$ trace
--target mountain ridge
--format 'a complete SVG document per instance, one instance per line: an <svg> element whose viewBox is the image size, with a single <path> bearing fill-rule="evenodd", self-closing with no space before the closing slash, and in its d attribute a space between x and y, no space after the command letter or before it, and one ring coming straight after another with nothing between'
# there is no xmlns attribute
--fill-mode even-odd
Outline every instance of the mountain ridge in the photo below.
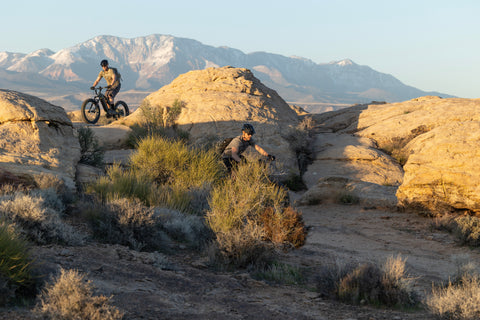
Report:
<svg viewBox="0 0 480 320"><path fill-rule="evenodd" d="M133 38L124 38L106 35L100 35L71 47L62 49L57 52L45 48L37 50L29 54L5 52L0 52L0 68L12 72L37 74L46 79L59 83L63 87L73 84L72 91L80 86L88 87L97 76L100 69L98 62L106 57L112 66L118 68L122 75L122 93L129 90L152 92L168 84L178 76L188 71L228 65L250 69L266 85L275 90L287 101L296 101L302 103L352 104L380 100L391 102L403 101L426 95L440 95L444 97L452 96L435 92L426 92L404 84L392 75L376 71L368 66L360 65L348 59L319 64L307 58L294 56L290 57L261 51L245 53L238 49L206 45L196 40L159 34L154 34L146 36ZM12 83L8 89L16 90L18 83ZM33 83L28 91L38 91ZM58 95L65 94L58 91Z"/></svg>

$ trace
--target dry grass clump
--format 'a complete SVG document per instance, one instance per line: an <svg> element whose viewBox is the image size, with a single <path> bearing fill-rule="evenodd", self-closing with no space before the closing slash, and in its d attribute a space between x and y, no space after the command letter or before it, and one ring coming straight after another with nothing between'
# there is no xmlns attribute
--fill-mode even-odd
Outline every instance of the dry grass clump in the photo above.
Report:
<svg viewBox="0 0 480 320"><path fill-rule="evenodd" d="M298 248L305 244L306 236L306 232L305 227L301 213L295 210L291 207L287 207L282 211L278 213L275 212L272 207L268 207L260 217L260 223L263 227L266 239L276 244L285 244L293 245L293 247Z"/></svg>
<svg viewBox="0 0 480 320"><path fill-rule="evenodd" d="M480 318L480 279L478 275L464 275L459 281L452 283L451 281L446 287L434 287L431 294L427 299L426 303L430 311L443 319L453 319L472 320Z"/></svg>
<svg viewBox="0 0 480 320"><path fill-rule="evenodd" d="M114 306L110 304L111 297L99 296L94 296L92 282L86 282L83 275L76 271L72 270L68 271L62 269L60 275L49 284L45 288L40 297L40 302L35 311L39 314L50 319L75 320L79 319L100 320L111 320L123 318L123 313Z"/></svg>
<svg viewBox="0 0 480 320"><path fill-rule="evenodd" d="M32 291L35 285L33 274L33 262L30 256L30 249L28 243L20 236L15 231L13 227L4 222L0 224L0 306L5 306L8 302L22 294L27 294Z"/></svg>
<svg viewBox="0 0 480 320"><path fill-rule="evenodd" d="M137 200L130 200L125 198L109 200L104 204L94 202L90 207L84 208L83 213L90 225L94 236L101 241L108 243L126 245L133 249L149 251L169 249L173 241L178 241L196 248L201 246L209 238L210 233L200 217L179 212L171 209L154 207L147 207Z"/></svg>
<svg viewBox="0 0 480 320"><path fill-rule="evenodd" d="M251 265L263 265L271 258L275 244L283 244L288 243L292 246L298 247L303 244L305 233L300 213L290 208L285 209L286 190L270 181L267 167L254 161L245 164L238 166L232 173L232 179L228 179L213 189L210 201L210 208L206 216L207 223L216 235L215 246L217 250L214 256L218 263L239 267L247 267Z"/></svg>
<svg viewBox="0 0 480 320"><path fill-rule="evenodd" d="M292 265L284 263L277 262L273 262L263 270L260 270L252 275L257 279L280 284L295 285L301 284L305 283L305 279L304 275L302 271L299 267Z"/></svg>
<svg viewBox="0 0 480 320"><path fill-rule="evenodd" d="M433 286L431 294L426 299L426 305L432 313L442 319L474 320L480 318L480 275L478 271L478 267L471 259L468 255L459 255L454 257L454 261L457 265L457 269L456 273L446 285Z"/></svg>
<svg viewBox="0 0 480 320"><path fill-rule="evenodd" d="M29 193L17 192L10 194L4 195L0 197L0 216L12 222L16 229L24 235L28 239L38 244L61 243L72 245L77 245L83 243L83 236L62 220L64 207L63 203L55 192L49 188L45 190L33 190Z"/></svg>
<svg viewBox="0 0 480 320"><path fill-rule="evenodd" d="M270 243L263 241L264 233L261 227L253 223L248 223L241 228L229 230L229 232L216 232L216 241L209 247L209 253L212 264L221 267L248 268L260 269L264 268L272 262L275 255L274 246Z"/></svg>
<svg viewBox="0 0 480 320"><path fill-rule="evenodd" d="M418 302L418 297L412 288L413 284L413 278L409 277L405 274L405 261L399 256L389 258L382 267L369 263L332 269L328 268L322 270L318 279L319 290L324 294L328 296L333 296L345 302L356 304L364 304L383 305L393 307L410 307L415 306Z"/></svg>
<svg viewBox="0 0 480 320"><path fill-rule="evenodd" d="M457 216L449 214L445 214L445 215L437 217L436 218L433 224L434 228L447 231L452 233L460 240L462 244L476 247L480 245L480 219L475 216L467 215Z"/></svg>

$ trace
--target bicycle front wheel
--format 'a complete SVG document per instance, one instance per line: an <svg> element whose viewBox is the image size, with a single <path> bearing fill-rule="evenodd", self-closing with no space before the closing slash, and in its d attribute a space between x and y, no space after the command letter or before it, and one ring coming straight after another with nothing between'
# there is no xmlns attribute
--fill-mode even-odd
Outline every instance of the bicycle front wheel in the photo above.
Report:
<svg viewBox="0 0 480 320"><path fill-rule="evenodd" d="M117 112L116 118L120 118L125 117L129 115L129 110L127 104L123 101L119 101L115 103L115 108L116 114Z"/></svg>
<svg viewBox="0 0 480 320"><path fill-rule="evenodd" d="M99 106L94 99L88 99L83 102L81 109L81 113L83 120L87 123L94 124L99 120L100 114L100 108Z"/></svg>

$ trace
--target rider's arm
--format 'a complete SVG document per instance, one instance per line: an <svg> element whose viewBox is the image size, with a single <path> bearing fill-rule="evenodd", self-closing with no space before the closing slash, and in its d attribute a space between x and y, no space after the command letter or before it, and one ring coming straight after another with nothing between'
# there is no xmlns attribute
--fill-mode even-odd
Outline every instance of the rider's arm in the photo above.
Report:
<svg viewBox="0 0 480 320"><path fill-rule="evenodd" d="M113 72L113 75L112 82L108 85L112 86L113 86L113 85L117 80L117 76L116 72Z"/></svg>
<svg viewBox="0 0 480 320"><path fill-rule="evenodd" d="M256 151L260 153L260 154L264 156L268 156L268 153L262 148L258 145L255 145L255 147Z"/></svg>
<svg viewBox="0 0 480 320"><path fill-rule="evenodd" d="M238 149L236 147L232 147L231 153L232 155L232 157L235 161L240 162L241 160L241 159L238 154Z"/></svg>
<svg viewBox="0 0 480 320"><path fill-rule="evenodd" d="M93 84L93 88L94 87L98 84L102 77L100 75L95 81Z"/></svg>

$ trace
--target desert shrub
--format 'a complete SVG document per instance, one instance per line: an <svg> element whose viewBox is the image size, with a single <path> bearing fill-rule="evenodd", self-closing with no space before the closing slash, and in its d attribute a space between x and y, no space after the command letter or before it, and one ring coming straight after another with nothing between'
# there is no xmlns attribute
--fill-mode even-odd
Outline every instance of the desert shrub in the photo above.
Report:
<svg viewBox="0 0 480 320"><path fill-rule="evenodd" d="M285 216L296 216L291 212L285 213L284 208L287 195L286 190L269 180L268 168L255 161L251 161L234 169L232 173L233 178L225 180L213 189L210 200L210 208L207 212L206 219L207 223L216 235L216 246L220 253L216 255L222 262L244 268L247 264L255 264L258 257L258 263L263 263L264 257L269 255L272 251L272 241L289 241L287 229L282 231L285 235L284 240L274 239L271 233L268 240L266 230L281 229L286 221ZM268 221L268 225L263 225L270 217L275 217L277 221Z"/></svg>
<svg viewBox="0 0 480 320"><path fill-rule="evenodd" d="M211 150L206 150L189 147L184 142L170 140L159 137L147 137L139 143L137 152L132 155L131 160L132 167L136 170L143 172L153 180L160 184L173 184L194 187L201 187L207 184L213 185L222 176L223 168L218 160L218 156Z"/></svg>
<svg viewBox="0 0 480 320"><path fill-rule="evenodd" d="M33 261L30 256L30 249L27 241L17 234L12 226L9 226L6 222L0 223L0 307L5 305L21 292L32 290L34 286L33 269Z"/></svg>
<svg viewBox="0 0 480 320"><path fill-rule="evenodd" d="M291 285L303 284L305 280L302 271L299 267L288 264L276 262L274 262L269 265L263 270L259 270L252 275L257 279L275 283Z"/></svg>
<svg viewBox="0 0 480 320"><path fill-rule="evenodd" d="M467 215L457 216L449 214L446 214L441 216L437 216L432 224L435 229L442 230L453 233L460 241L462 244L476 247L480 245L480 219L474 216Z"/></svg>
<svg viewBox="0 0 480 320"><path fill-rule="evenodd" d="M450 282L447 286L434 287L431 295L427 297L426 304L430 311L443 319L454 319L471 320L480 318L480 279L478 275L464 275L460 280L454 283Z"/></svg>
<svg viewBox="0 0 480 320"><path fill-rule="evenodd" d="M81 151L81 157L79 162L85 164L100 167L103 165L104 154L104 150L100 147L99 142L93 131L87 127L82 127L78 129L78 135Z"/></svg>
<svg viewBox="0 0 480 320"><path fill-rule="evenodd" d="M465 244L473 246L480 246L480 219L474 216L467 215L465 216L459 216L454 219L454 232L464 245Z"/></svg>
<svg viewBox="0 0 480 320"><path fill-rule="evenodd" d="M274 183L270 181L269 176L268 168L254 161L245 164L241 165L234 169L232 174L234 178L225 180L214 188L211 195L210 204L210 209L207 213L206 220L214 232L228 232L234 229L239 229L243 227L248 220L259 224L261 216L269 206L276 212L282 212L287 195L286 190L278 186Z"/></svg>
<svg viewBox="0 0 480 320"><path fill-rule="evenodd" d="M296 248L303 246L306 239L306 231L302 216L300 212L296 211L291 207L287 207L282 211L277 213L269 206L260 217L260 223L264 230L266 239L276 244L288 244L292 245Z"/></svg>
<svg viewBox="0 0 480 320"><path fill-rule="evenodd" d="M149 201L151 205L160 206L164 205L173 209L194 213L203 213L208 207L207 199L213 186L219 182L223 174L223 167L214 151L189 147L181 141L173 141L158 137L149 137L139 143L137 152L131 157L132 171L137 175L146 176L151 182L155 182L158 188L154 188Z"/></svg>
<svg viewBox="0 0 480 320"><path fill-rule="evenodd" d="M413 279L405 274L405 261L400 256L389 258L381 268L376 265L371 263L366 263L355 266L351 265L345 268L331 270L325 269L321 270L321 277L318 277L319 285L319 289L325 296L334 296L341 300L349 303L358 304L363 303L377 305L384 305L392 307L410 307L415 306L418 302L418 298L413 289Z"/></svg>
<svg viewBox="0 0 480 320"><path fill-rule="evenodd" d="M346 192L341 192L337 197L337 202L341 204L345 204L348 205L353 204L357 204L360 202L360 198L356 195L350 192L344 191Z"/></svg>
<svg viewBox="0 0 480 320"><path fill-rule="evenodd" d="M209 249L209 257L212 265L222 268L242 268L263 269L272 262L275 255L274 247L271 243L263 241L264 233L261 227L253 223L248 223L241 228L232 229L227 232L219 232L215 233L216 239L211 245Z"/></svg>
<svg viewBox="0 0 480 320"><path fill-rule="evenodd" d="M294 151L296 155L300 173L300 178L306 172L307 166L313 162L314 158L314 152L313 147L315 122L312 117L305 117L299 125L295 128L289 129L284 137L290 144L290 148Z"/></svg>
<svg viewBox="0 0 480 320"><path fill-rule="evenodd" d="M150 251L166 249L175 241L183 242L194 248L201 247L211 235L200 217L186 214L173 210L165 208L148 207L137 201L123 198L111 200L104 204L95 203L91 206L84 209L83 214L87 219L92 229L94 236L101 241L108 243L127 245L132 249Z"/></svg>
<svg viewBox="0 0 480 320"><path fill-rule="evenodd" d="M47 285L40 296L40 302L35 311L35 312L51 319L73 320L82 319L100 320L123 319L123 313L114 306L110 304L111 297L99 296L94 296L94 289L91 281L85 282L85 276L76 271L72 270L69 271L62 269L60 275Z"/></svg>
<svg viewBox="0 0 480 320"><path fill-rule="evenodd" d="M207 204L206 195L202 194L205 199L200 199L202 190L189 189L174 185L173 186L161 185L153 181L141 171L124 169L117 165L108 168L106 176L101 177L94 183L87 187L87 192L94 193L103 201L111 201L118 198L127 198L131 200L139 200L144 204L148 206L164 206L176 210L187 212L201 213L204 208Z"/></svg>
<svg viewBox="0 0 480 320"><path fill-rule="evenodd" d="M9 195L5 195L0 198L0 216L12 222L16 229L24 235L28 239L38 244L59 243L74 245L83 243L83 236L62 220L62 216L64 207L62 203L51 189L46 190L35 190L30 194L19 192Z"/></svg>
<svg viewBox="0 0 480 320"><path fill-rule="evenodd" d="M150 205L150 197L154 186L150 178L141 172L123 169L123 168L116 164L107 168L106 175L101 177L94 183L90 184L87 188L87 192L93 192L103 201L107 201L120 198L138 199L147 205Z"/></svg>
<svg viewBox="0 0 480 320"><path fill-rule="evenodd" d="M182 100L176 99L171 107L152 106L149 100L144 99L139 108L144 120L141 124L136 124L130 127L132 130L128 139L130 145L136 147L139 141L140 141L147 137L158 136L178 140L188 140L188 133L177 128L175 122L186 104Z"/></svg>

